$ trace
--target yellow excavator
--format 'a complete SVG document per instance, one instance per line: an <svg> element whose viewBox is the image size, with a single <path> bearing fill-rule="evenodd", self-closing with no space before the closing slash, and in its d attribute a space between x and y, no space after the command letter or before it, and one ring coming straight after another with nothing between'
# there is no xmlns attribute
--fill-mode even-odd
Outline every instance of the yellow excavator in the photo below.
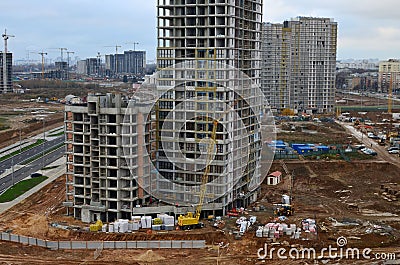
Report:
<svg viewBox="0 0 400 265"><path fill-rule="evenodd" d="M185 215L180 215L178 218L178 226L183 230L195 228L200 228L205 225L199 221L202 208L206 191L206 186L212 158L214 146L215 146L216 135L218 124L218 120L213 120L213 127L211 135L211 141L208 145L207 151L206 166L202 178L200 189L199 203L197 205L195 213L189 212Z"/></svg>

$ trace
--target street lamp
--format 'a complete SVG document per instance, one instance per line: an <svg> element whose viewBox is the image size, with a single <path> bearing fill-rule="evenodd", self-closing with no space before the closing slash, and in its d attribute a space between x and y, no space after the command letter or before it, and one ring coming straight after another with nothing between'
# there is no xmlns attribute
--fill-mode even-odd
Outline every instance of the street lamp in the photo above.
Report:
<svg viewBox="0 0 400 265"><path fill-rule="evenodd" d="M43 136L42 151L42 168L44 168L44 152L45 146L44 148L45 144L45 119L43 116L42 120L43 124Z"/></svg>

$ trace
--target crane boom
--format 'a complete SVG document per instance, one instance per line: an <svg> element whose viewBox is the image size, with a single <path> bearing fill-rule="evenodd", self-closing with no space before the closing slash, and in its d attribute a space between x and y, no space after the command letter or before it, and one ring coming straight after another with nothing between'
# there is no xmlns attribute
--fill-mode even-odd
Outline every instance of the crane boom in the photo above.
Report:
<svg viewBox="0 0 400 265"><path fill-rule="evenodd" d="M216 135L218 124L218 120L214 120L213 123L213 130L212 130L210 142L208 144L207 152L206 167L203 174L202 179L202 181L200 189L200 193L199 202L196 208L195 217L198 221L199 220L206 191L206 185L208 178L208 174L210 170L210 169L214 146L215 146Z"/></svg>

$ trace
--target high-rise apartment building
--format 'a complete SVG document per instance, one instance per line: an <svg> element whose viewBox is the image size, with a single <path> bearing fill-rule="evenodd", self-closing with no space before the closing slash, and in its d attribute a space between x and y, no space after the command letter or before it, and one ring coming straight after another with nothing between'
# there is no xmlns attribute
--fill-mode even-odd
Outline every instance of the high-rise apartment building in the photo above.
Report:
<svg viewBox="0 0 400 265"><path fill-rule="evenodd" d="M334 108L336 59L337 45L337 23L330 18L299 17L280 24L263 23L262 66L262 89L272 108L281 111L285 109L290 109L296 111L306 111L316 113L328 113L333 112Z"/></svg>
<svg viewBox="0 0 400 265"><path fill-rule="evenodd" d="M151 105L145 102L140 102L139 98L131 99L121 95L107 94L105 95L89 95L87 99L87 105L82 106L66 105L65 111L66 152L67 160L66 187L67 195L64 204L68 209L73 211L73 216L85 222L95 221L99 218L104 221L113 221L119 218L130 218L132 214L132 209L149 201L149 196L143 189L144 181L150 173L150 132L147 114Z"/></svg>
<svg viewBox="0 0 400 265"><path fill-rule="evenodd" d="M86 58L88 59L78 61L77 64L77 73L80 74L92 76L101 76L102 73L101 68L101 63L99 58Z"/></svg>
<svg viewBox="0 0 400 265"><path fill-rule="evenodd" d="M160 97L156 105L157 121L157 158L155 166L160 176L153 191L167 202L178 202L184 205L196 204L199 200L203 175L209 161L205 199L207 209L223 212L228 209L247 205L256 199L259 181L261 176L259 162L261 143L261 135L258 121L264 103L255 90L260 81L260 61L262 0L158 0L158 34L157 65L159 72L157 79L157 91ZM207 159L210 153L209 140L215 140L211 162ZM214 128L216 120L219 124Z"/></svg>
<svg viewBox="0 0 400 265"><path fill-rule="evenodd" d="M383 61L379 63L379 68L378 87L378 91L383 92L389 92L391 87L392 92L397 91L400 87L400 60L392 59L391 59L387 61Z"/></svg>
<svg viewBox="0 0 400 265"><path fill-rule="evenodd" d="M105 70L111 74L109 75L122 74L127 74L142 75L145 73L146 65L146 51L126 51L122 54L111 54L105 56Z"/></svg>
<svg viewBox="0 0 400 265"><path fill-rule="evenodd" d="M0 52L0 64L1 68L0 75L0 93L2 93L13 92L12 79L12 53L8 52L5 55L4 52Z"/></svg>
<svg viewBox="0 0 400 265"><path fill-rule="evenodd" d="M131 51L125 51L124 54L124 69L126 73L128 73L136 75L144 75L146 67L146 52L144 51L135 51L129 50Z"/></svg>

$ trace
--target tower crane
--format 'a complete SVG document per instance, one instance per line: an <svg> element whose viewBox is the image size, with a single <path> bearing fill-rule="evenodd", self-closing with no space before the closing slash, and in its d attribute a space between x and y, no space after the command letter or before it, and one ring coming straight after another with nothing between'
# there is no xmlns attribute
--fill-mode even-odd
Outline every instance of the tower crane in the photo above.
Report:
<svg viewBox="0 0 400 265"><path fill-rule="evenodd" d="M44 79L44 55L47 55L47 52L43 52L43 51L37 54L41 55L42 59L42 79Z"/></svg>
<svg viewBox="0 0 400 265"><path fill-rule="evenodd" d="M216 134L219 122L226 114L232 110L237 103L237 99L233 103L232 108L228 108L221 116L220 118L213 120L213 125L210 139L208 143L207 150L206 165L201 181L199 201L196 207L195 213L189 212L185 215L178 216L178 225L183 229L189 229L195 227L203 227L203 224L199 222L200 217L206 193L206 186L208 179L208 175L210 171L213 153L213 150L216 150Z"/></svg>
<svg viewBox="0 0 400 265"><path fill-rule="evenodd" d="M59 47L61 48L49 48L52 49L58 49L60 50L61 60L60 65L60 69L59 69L60 71L61 79L63 79L63 73L62 75L63 71L63 51L67 51L67 48Z"/></svg>
<svg viewBox="0 0 400 265"><path fill-rule="evenodd" d="M7 79L8 73L6 61L7 57L7 51L8 53L7 46L7 42L10 37L16 37L13 35L8 35L6 29L5 30L4 34L2 34L3 40L4 38L4 45L3 62L3 93L7 93Z"/></svg>
<svg viewBox="0 0 400 265"><path fill-rule="evenodd" d="M140 42L128 42L124 44L133 44L134 48L133 51L137 50L136 49L136 45L140 44L138 43Z"/></svg>
<svg viewBox="0 0 400 265"><path fill-rule="evenodd" d="M102 71L101 70L101 55L99 51L97 54L97 62L96 73L98 77L100 76Z"/></svg>

